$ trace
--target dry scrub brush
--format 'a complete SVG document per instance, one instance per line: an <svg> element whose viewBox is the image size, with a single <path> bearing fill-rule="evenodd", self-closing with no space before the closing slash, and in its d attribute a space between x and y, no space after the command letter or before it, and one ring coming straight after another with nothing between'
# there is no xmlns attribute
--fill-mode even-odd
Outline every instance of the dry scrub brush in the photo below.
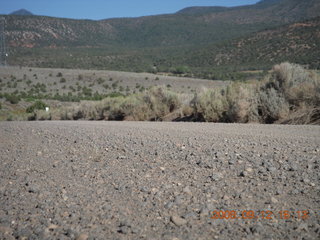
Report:
<svg viewBox="0 0 320 240"><path fill-rule="evenodd" d="M287 63L283 63L274 67L272 72L264 81L251 83L242 83L236 82L231 84L225 88L207 89L195 96L191 103L194 115L196 120L214 122L237 122L244 123L249 122L272 123L283 123L306 124L320 123L320 84L319 77L314 71L309 71L298 65Z"/></svg>
<svg viewBox="0 0 320 240"><path fill-rule="evenodd" d="M181 106L181 102L178 94L173 92L162 86L151 88L141 93L134 94L126 97L121 96L117 97L108 97L100 101L82 101L80 104L68 107L52 110L52 113L45 113L42 111L35 112L35 120L51 120L54 113L54 118L58 118L61 120L76 120L80 119L93 120L131 120L144 121L148 120L155 121L160 120L168 114L180 108Z"/></svg>
<svg viewBox="0 0 320 240"><path fill-rule="evenodd" d="M51 119L74 120L80 119L95 120L114 120L159 121L176 116L181 118L186 117L190 120L198 121L217 122L234 122L245 123L249 122L270 123L313 124L320 124L320 84L319 77L315 72L307 70L297 64L283 63L282 64L274 66L273 71L262 81L257 81L248 83L236 82L232 83L225 87L206 89L199 93L195 94L193 98L172 92L165 87L154 87L139 93L124 97L109 97L97 102L89 101L83 101L79 104L74 106L53 110L49 113L44 113L40 111L35 113L35 119Z"/></svg>

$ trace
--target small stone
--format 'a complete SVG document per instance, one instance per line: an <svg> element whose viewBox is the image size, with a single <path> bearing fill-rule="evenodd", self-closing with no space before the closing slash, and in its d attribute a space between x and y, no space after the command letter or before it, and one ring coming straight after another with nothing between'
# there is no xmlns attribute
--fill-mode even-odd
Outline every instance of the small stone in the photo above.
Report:
<svg viewBox="0 0 320 240"><path fill-rule="evenodd" d="M82 233L75 239L78 240L87 240L89 237L87 234L83 233Z"/></svg>
<svg viewBox="0 0 320 240"><path fill-rule="evenodd" d="M129 228L128 226L122 226L119 228L119 232L123 234L128 234L130 229Z"/></svg>
<svg viewBox="0 0 320 240"><path fill-rule="evenodd" d="M192 193L189 187L190 186L186 186L183 190L184 193L191 195Z"/></svg>
<svg viewBox="0 0 320 240"><path fill-rule="evenodd" d="M211 181L218 181L222 179L223 177L224 176L220 173L214 173L209 177L213 180Z"/></svg>
<svg viewBox="0 0 320 240"><path fill-rule="evenodd" d="M301 232L302 230L307 231L308 231L308 224L304 223L303 223L299 225L297 229L297 231Z"/></svg>
<svg viewBox="0 0 320 240"><path fill-rule="evenodd" d="M223 200L229 200L231 198L229 196L225 195L223 196Z"/></svg>
<svg viewBox="0 0 320 240"><path fill-rule="evenodd" d="M176 196L174 202L176 205L179 205L183 203L183 198L180 194L179 196Z"/></svg>
<svg viewBox="0 0 320 240"><path fill-rule="evenodd" d="M278 201L275 197L271 197L271 202L274 203L278 203Z"/></svg>
<svg viewBox="0 0 320 240"><path fill-rule="evenodd" d="M246 168L245 171L249 173L252 173L253 171L253 169L249 167L250 168Z"/></svg>
<svg viewBox="0 0 320 240"><path fill-rule="evenodd" d="M94 162L101 162L102 160L101 156L95 156L93 159Z"/></svg>
<svg viewBox="0 0 320 240"><path fill-rule="evenodd" d="M184 219L178 216L171 216L171 220L175 225L180 226L187 224L187 221Z"/></svg>
<svg viewBox="0 0 320 240"><path fill-rule="evenodd" d="M8 227L2 226L0 226L0 233L3 233L5 235L9 235L13 233L12 229Z"/></svg>
<svg viewBox="0 0 320 240"><path fill-rule="evenodd" d="M310 180L306 178L302 180L304 181L303 182L308 184L309 182L310 184Z"/></svg>
<svg viewBox="0 0 320 240"><path fill-rule="evenodd" d="M157 193L158 191L158 189L156 188L152 188L151 191L153 194Z"/></svg>
<svg viewBox="0 0 320 240"><path fill-rule="evenodd" d="M171 207L175 204L174 203L170 201L171 202L169 202L163 206L166 208L167 209L173 208Z"/></svg>
<svg viewBox="0 0 320 240"><path fill-rule="evenodd" d="M197 216L197 214L193 212L190 212L188 213L183 216L185 218L183 219L192 218L196 218Z"/></svg>
<svg viewBox="0 0 320 240"><path fill-rule="evenodd" d="M204 217L209 215L210 210L207 208L205 207L201 209L200 213L200 217Z"/></svg>
<svg viewBox="0 0 320 240"><path fill-rule="evenodd" d="M63 217L68 217L70 214L69 213L65 211L66 212L64 212L60 215Z"/></svg>
<svg viewBox="0 0 320 240"><path fill-rule="evenodd" d="M150 192L148 188L144 186L140 188L141 193L142 192L149 193Z"/></svg>
<svg viewBox="0 0 320 240"><path fill-rule="evenodd" d="M48 226L48 229L51 230L57 229L59 226L54 224L52 224Z"/></svg>
<svg viewBox="0 0 320 240"><path fill-rule="evenodd" d="M267 170L268 171L272 173L277 171L278 170L274 167L268 167Z"/></svg>

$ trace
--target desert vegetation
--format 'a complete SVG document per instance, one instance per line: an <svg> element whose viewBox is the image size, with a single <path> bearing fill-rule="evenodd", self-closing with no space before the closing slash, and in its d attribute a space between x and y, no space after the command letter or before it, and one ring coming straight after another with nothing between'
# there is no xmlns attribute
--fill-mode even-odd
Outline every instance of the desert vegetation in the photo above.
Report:
<svg viewBox="0 0 320 240"><path fill-rule="evenodd" d="M228 122L247 123L251 122L260 123L314 124L320 124L320 81L319 76L315 71L307 70L298 64L283 63L275 66L263 81L236 82L223 86L212 88L205 88L201 91L193 94L185 94L177 93L164 86L156 86L128 96L121 95L115 96L110 96L99 101L82 101L71 106L57 108L47 112L40 110L35 110L29 119L42 120L76 120L80 119L95 120L126 120L149 121L176 121L180 120L191 121L222 122Z"/></svg>
<svg viewBox="0 0 320 240"><path fill-rule="evenodd" d="M233 83L225 88L215 89L207 89L202 93L196 96L191 103L194 110L194 115L197 120L219 122L238 122L245 123L249 122L270 123L290 123L295 124L320 123L319 107L320 103L320 86L319 77L312 71L308 71L299 65L286 63L274 66L272 71L263 81L246 83Z"/></svg>

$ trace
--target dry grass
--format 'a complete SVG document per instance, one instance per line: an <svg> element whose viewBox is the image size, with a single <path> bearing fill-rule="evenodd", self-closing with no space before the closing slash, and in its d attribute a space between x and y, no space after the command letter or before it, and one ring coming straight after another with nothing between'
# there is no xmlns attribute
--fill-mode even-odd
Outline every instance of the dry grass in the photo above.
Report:
<svg viewBox="0 0 320 240"><path fill-rule="evenodd" d="M142 92L126 96L108 97L100 101L82 101L66 107L52 108L50 112L38 111L28 117L30 119L41 120L76 120L80 119L93 120L124 120L147 121L163 121L186 120L214 122L232 122L245 123L249 122L266 123L311 124L320 124L320 80L319 76L316 72L307 70L297 64L284 63L275 66L268 76L262 81L258 81L247 83L239 82L235 82L227 86L223 86L212 88L203 88L202 91L193 95L187 94L176 93L163 86L153 87Z"/></svg>

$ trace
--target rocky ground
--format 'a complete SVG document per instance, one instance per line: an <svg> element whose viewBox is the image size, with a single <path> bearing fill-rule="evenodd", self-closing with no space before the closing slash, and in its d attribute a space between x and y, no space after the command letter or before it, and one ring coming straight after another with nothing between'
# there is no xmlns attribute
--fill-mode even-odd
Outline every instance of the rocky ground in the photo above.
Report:
<svg viewBox="0 0 320 240"><path fill-rule="evenodd" d="M0 239L162 239L166 240L191 239L320 239L320 194L319 177L320 157L320 126L241 125L236 124L178 123L123 122L0 122ZM233 211L235 219L211 219L218 216L215 211ZM254 213L254 218L249 217Z"/></svg>

